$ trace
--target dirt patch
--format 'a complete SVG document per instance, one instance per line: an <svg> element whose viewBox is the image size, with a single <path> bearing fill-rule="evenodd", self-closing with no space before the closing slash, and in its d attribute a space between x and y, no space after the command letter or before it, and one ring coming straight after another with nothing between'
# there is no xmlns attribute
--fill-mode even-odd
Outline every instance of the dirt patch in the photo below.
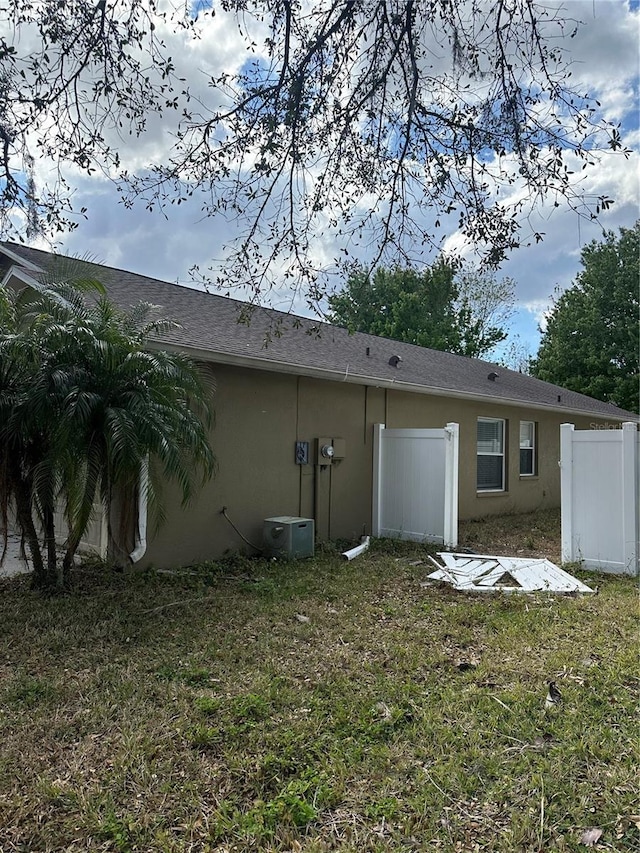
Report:
<svg viewBox="0 0 640 853"><path fill-rule="evenodd" d="M459 549L468 549L477 553L499 556L531 557L546 558L557 565L561 564L561 530L559 509L552 509L523 514L496 516L489 516L479 519L463 521L459 523Z"/></svg>

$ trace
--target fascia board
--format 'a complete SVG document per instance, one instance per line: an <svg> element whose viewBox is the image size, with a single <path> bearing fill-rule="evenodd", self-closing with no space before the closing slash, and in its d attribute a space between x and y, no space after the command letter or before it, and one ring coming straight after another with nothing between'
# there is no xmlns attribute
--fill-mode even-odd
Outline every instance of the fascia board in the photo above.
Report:
<svg viewBox="0 0 640 853"><path fill-rule="evenodd" d="M16 279L21 283L36 290L41 290L43 285L35 278L31 276L23 269L17 266L11 266L5 275L2 281L2 285L7 285L12 279ZM32 266L33 271L40 272L38 268ZM7 251L3 249L2 251Z"/></svg>
<svg viewBox="0 0 640 853"><path fill-rule="evenodd" d="M16 253L4 246L0 246L0 252L1 252L14 261L20 266L34 272L43 272L42 268L32 262L26 260Z"/></svg>
<svg viewBox="0 0 640 853"><path fill-rule="evenodd" d="M43 292L44 288L41 282L31 276L24 270L18 267L12 266L5 275L1 283L2 285L6 285L13 279L18 281L25 286L31 288L37 292ZM64 297L57 295L56 297L59 303L70 308L70 303Z"/></svg>
<svg viewBox="0 0 640 853"><path fill-rule="evenodd" d="M620 423L630 420L628 415L598 413L569 407L559 407L538 402L529 402L511 398L502 398L431 386L424 386L399 380L368 376L348 371L338 371L264 359L253 356L244 356L236 354L195 348L162 340L150 341L153 348L185 353L195 360L207 362L326 380L395 390L431 396L444 397L496 405L502 405L524 409L551 412L559 414L613 420Z"/></svg>

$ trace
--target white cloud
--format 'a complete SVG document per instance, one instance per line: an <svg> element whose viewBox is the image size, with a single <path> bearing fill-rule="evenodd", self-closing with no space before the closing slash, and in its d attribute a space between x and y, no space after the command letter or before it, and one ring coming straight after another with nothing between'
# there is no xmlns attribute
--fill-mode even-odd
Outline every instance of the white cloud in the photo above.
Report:
<svg viewBox="0 0 640 853"><path fill-rule="evenodd" d="M523 304L521 310L531 315L534 319L538 327L543 331L546 329L547 318L550 306L548 300L540 299L527 302Z"/></svg>
<svg viewBox="0 0 640 853"><path fill-rule="evenodd" d="M636 150L628 160L620 155L605 155L595 169L580 174L582 191L615 198L613 208L603 213L600 224L583 221L563 205L555 210L551 202L537 207L530 219L531 230L545 232L545 241L516 251L500 272L517 280L517 298L523 312L541 319L555 286L568 287L579 268L580 251L586 243L601 236L603 228L631 227L640 211L637 93L639 12L631 12L624 0L577 0L565 5L571 16L585 22L570 42L572 81L579 89L591 90L601 100L603 113L610 121L626 121L625 142ZM223 245L238 235L236 227L219 215L203 219L198 199L191 199L178 207L169 205L164 216L139 204L126 211L110 182L69 171L76 189L74 203L88 207L88 219L60 242L65 250L82 255L88 253L103 262L172 281L189 281L189 268L198 263L205 270L212 259L224 260ZM196 113L200 100L210 107L216 94L207 83L211 77L240 68L251 56L232 17L219 14L205 17L199 40L187 40L184 34L161 32L176 63L176 73L189 81ZM128 140L124 152L125 165L137 169L163 157L171 140L166 122L151 117L148 133L143 138ZM314 256L322 266L332 267L339 254L337 237L331 228L324 228L313 245ZM281 307L306 313L305 303L285 290L274 301ZM445 234L447 251L463 247L461 236L453 228ZM445 62L446 54L443 46L434 62ZM254 32L258 46L265 34L264 30ZM361 259L366 261L366 250L361 250Z"/></svg>
<svg viewBox="0 0 640 853"><path fill-rule="evenodd" d="M640 14L638 9L633 10L622 0L571 0L571 3L557 3L553 5L562 7L581 24L570 44L572 77L574 85L578 83L586 86L593 94L608 97L612 90L638 77L638 45L640 33Z"/></svg>

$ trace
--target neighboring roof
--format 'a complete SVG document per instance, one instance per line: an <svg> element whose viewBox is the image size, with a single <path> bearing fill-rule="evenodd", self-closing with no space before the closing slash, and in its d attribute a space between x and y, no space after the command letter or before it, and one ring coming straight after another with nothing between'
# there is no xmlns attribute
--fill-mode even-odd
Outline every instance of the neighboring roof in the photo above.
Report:
<svg viewBox="0 0 640 853"><path fill-rule="evenodd" d="M637 420L637 416L612 405L488 362L399 342L362 333L350 333L342 328L264 308L255 308L249 324L237 322L248 305L239 301L98 264L81 261L88 273L103 284L110 299L125 310L142 301L158 306L160 315L177 322L181 325L160 339L166 348L185 350L200 359L261 369L443 396L449 396L608 418L616 421ZM6 280L14 274L27 284L56 262L57 255L0 240L0 278Z"/></svg>

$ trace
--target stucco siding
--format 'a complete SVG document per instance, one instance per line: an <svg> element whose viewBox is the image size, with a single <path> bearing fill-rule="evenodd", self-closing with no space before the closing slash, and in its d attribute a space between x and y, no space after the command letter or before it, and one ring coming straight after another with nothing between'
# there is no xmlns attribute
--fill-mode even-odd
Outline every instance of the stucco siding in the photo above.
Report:
<svg viewBox="0 0 640 853"><path fill-rule="evenodd" d="M227 551L249 550L222 514L221 509L226 506L229 517L249 540L259 546L262 538L261 519L273 515L297 515L299 511L299 471L293 460L295 438L297 377L280 374L270 374L216 365L213 369L216 386L214 402L215 424L211 434L211 442L218 461L216 476L199 493L187 508L180 507L176 489L167 490L166 521L150 542L145 561L159 565L171 565L216 557Z"/></svg>
<svg viewBox="0 0 640 853"><path fill-rule="evenodd" d="M226 551L251 550L220 512L224 506L239 531L252 543L261 544L264 517L287 515L315 518L317 540L353 539L371 531L373 425L384 422L388 428L439 428L452 421L460 424L459 513L461 519L500 513L520 512L560 504L559 449L560 424L568 418L559 413L406 392L223 365L214 365L216 422L210 437L219 463L217 473L186 509L180 508L177 490L168 488L165 496L167 523L150 537L145 564L176 565L219 557ZM502 418L506 423L507 482L503 493L478 493L477 488L476 426L478 417ZM535 420L537 427L537 474L532 477L519 477L519 432L520 420ZM345 440L345 457L323 467L316 464L316 442L319 437ZM295 441L309 442L310 458L308 465L295 464ZM578 428L588 428L597 418L571 418Z"/></svg>
<svg viewBox="0 0 640 853"><path fill-rule="evenodd" d="M102 282L114 304L127 311L140 300L156 305L159 315L173 318L178 325L148 345L185 353L209 366L216 379L216 424L210 436L218 461L218 473L184 509L176 486L166 485L164 497L166 523L157 531L150 524L144 564L182 565L250 547L242 539L262 545L263 518L276 515L314 517L318 540L355 539L372 528L373 424L383 423L390 428L440 428L452 421L459 423L459 513L460 519L560 505L559 446L561 422L573 422L577 429L607 428L638 417L605 403L488 362L384 339L258 307L249 324L238 323L238 312L247 306L234 300L101 265L76 261L88 276ZM53 254L4 241L0 245L0 278L11 287L38 289L60 262ZM505 420L506 482L499 492L478 491L477 417ZM537 466L533 476L521 476L519 438L521 420L536 422ZM322 438L340 448L331 464L317 458L317 439ZM484 485L502 481L494 459L483 459ZM309 443L309 464L296 464L295 441ZM491 447L498 441L488 425L484 427ZM221 512L224 506L238 533ZM284 335L272 335L274 328L284 328ZM501 455L485 449L484 457Z"/></svg>

